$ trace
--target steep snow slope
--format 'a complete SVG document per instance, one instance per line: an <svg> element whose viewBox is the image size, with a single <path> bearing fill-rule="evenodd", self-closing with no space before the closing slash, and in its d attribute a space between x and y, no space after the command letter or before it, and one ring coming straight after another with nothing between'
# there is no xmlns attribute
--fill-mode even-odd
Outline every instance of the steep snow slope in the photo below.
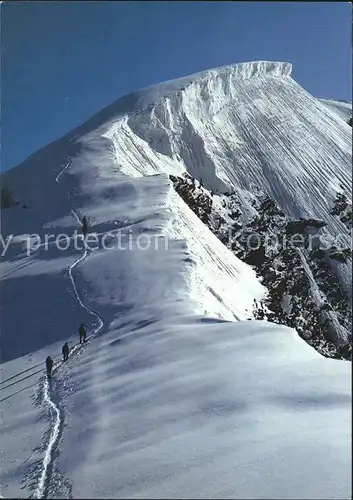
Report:
<svg viewBox="0 0 353 500"><path fill-rule="evenodd" d="M249 204L249 191L269 190L290 214L328 213L329 206L313 186L324 188L320 167L328 178L334 169L327 164L334 161L338 182L347 183L347 126L290 79L290 64L260 62L221 68L153 87L123 98L62 139L39 152L2 177L20 203L2 212L2 236L16 234L1 262L1 429L2 439L1 488L3 496L69 497L93 496L108 497L226 497L347 498L350 494L350 395L348 363L323 359L290 329L259 322L225 322L250 317L254 298L261 298L264 292L253 271L239 260L206 228L172 189L166 174L190 171L212 189L236 189L246 208ZM84 253L74 248L72 236L68 250L61 251L51 242L26 256L26 233L38 233L43 241L46 233L71 235L78 227L76 215L87 214L100 242L110 232L108 240L114 248ZM65 366L59 365L59 353L64 339L76 344L76 327L83 320L92 334L97 328L99 316L104 321L98 336L76 352ZM298 154L299 138L293 139L293 124L306 133L318 121L333 127L334 148L321 124L314 127L316 140L306 139L312 153L303 153L305 169ZM51 389L37 371L49 353L58 363ZM142 250L137 243L144 234L159 244ZM339 230L339 223L331 216L328 231ZM312 203L303 193L302 185L317 197ZM326 149L326 155L316 152L319 139ZM119 236L126 250L114 247ZM297 171L293 172L285 162L290 158ZM49 415L48 396L56 410ZM275 130L279 141L269 140Z"/></svg>
<svg viewBox="0 0 353 500"><path fill-rule="evenodd" d="M148 174L168 169L172 174L186 170L196 178L202 177L205 187L212 189L264 190L279 203L282 209L294 217L326 217L331 229L339 231L343 228L329 213L336 191L336 186L343 185L346 192L350 189L351 128L342 122L289 77L289 71L279 71L283 67L279 65L277 74L256 71L256 66L249 64L238 69L238 65L229 68L227 73L209 72L194 80L182 91L169 95L146 109L116 120L105 134L114 141L116 159L121 170L131 175ZM244 71L239 78L240 69Z"/></svg>

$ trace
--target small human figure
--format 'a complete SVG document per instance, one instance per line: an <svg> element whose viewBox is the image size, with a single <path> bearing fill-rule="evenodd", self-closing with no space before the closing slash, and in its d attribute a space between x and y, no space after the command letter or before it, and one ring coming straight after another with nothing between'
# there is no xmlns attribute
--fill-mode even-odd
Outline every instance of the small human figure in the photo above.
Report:
<svg viewBox="0 0 353 500"><path fill-rule="evenodd" d="M67 361L67 360L69 356L69 347L67 342L65 342L62 348L63 360L64 362Z"/></svg>
<svg viewBox="0 0 353 500"><path fill-rule="evenodd" d="M83 323L82 323L79 328L79 334L80 340L80 344L84 342L86 342L86 330Z"/></svg>
<svg viewBox="0 0 353 500"><path fill-rule="evenodd" d="M49 355L46 359L46 365L47 377L50 378L51 378L52 373L53 361L51 357Z"/></svg>

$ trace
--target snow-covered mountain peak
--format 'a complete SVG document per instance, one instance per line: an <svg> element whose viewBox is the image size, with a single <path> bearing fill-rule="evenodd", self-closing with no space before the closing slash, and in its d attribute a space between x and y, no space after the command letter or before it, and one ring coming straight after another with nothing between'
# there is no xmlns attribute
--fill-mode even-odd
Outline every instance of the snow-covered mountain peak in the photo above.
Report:
<svg viewBox="0 0 353 500"><path fill-rule="evenodd" d="M209 96L208 92L213 92L220 88L229 89L239 81L256 78L274 77L283 78L290 77L292 71L292 67L291 63L284 62L262 61L237 63L216 68L205 70L182 77L151 85L125 95L106 107L86 122L83 126L84 131L93 130L101 125L105 126L112 121L126 115L143 112L147 108L159 105L166 99L180 96L181 93L188 93L190 87L198 86L204 89L203 93L203 97L207 100ZM75 132L77 136L81 131L81 126Z"/></svg>

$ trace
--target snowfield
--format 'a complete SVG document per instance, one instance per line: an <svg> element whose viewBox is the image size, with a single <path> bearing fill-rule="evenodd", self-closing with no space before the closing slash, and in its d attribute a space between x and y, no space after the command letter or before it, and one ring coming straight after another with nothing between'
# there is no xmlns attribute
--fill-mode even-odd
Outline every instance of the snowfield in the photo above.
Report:
<svg viewBox="0 0 353 500"><path fill-rule="evenodd" d="M251 193L268 192L289 216L326 219L326 235L342 233L348 241L345 225L329 213L337 188L348 192L351 185L351 127L325 103L311 96L291 78L291 64L261 61L224 67L157 85L122 98L63 138L41 150L19 166L3 174L2 180L20 203L1 212L1 236L15 235L1 261L1 495L6 498L351 498L351 363L323 358L290 328L252 319L253 302L264 298L266 291L252 270L221 243L174 191L168 174L180 175L185 172L202 179L206 189L235 191L251 213ZM97 234L99 244L94 250L73 247L81 216L87 215L91 231ZM52 383L44 377L44 359L51 354L55 362ZM86 345L77 345L79 323L86 323L90 337ZM53 240L60 234L70 235L69 248L60 250ZM338 270L343 283L351 283L350 261ZM61 363L61 345L67 340L72 349L68 363ZM32 235L33 248L27 249L28 234ZM47 245L43 244L47 233L54 235Z"/></svg>

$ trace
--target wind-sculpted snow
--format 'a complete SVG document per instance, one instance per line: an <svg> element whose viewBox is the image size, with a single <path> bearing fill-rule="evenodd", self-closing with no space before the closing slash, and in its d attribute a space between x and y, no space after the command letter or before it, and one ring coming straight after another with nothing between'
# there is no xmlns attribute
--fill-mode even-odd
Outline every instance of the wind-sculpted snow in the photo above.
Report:
<svg viewBox="0 0 353 500"><path fill-rule="evenodd" d="M166 170L174 174L186 169L193 177L201 178L208 189L229 189L264 190L277 201L286 212L295 217L327 217L331 226L338 230L343 228L328 213L336 193L335 188L342 184L346 192L350 189L351 128L339 121L320 104L291 79L283 76L263 76L243 80L223 78L222 73L212 76L193 81L183 92L174 94L150 108L117 121L106 134L114 141L116 158L121 170L131 175L148 174Z"/></svg>
<svg viewBox="0 0 353 500"><path fill-rule="evenodd" d="M2 235L16 235L1 261L1 382L2 439L1 494L6 497L38 496L65 497L136 498L235 498L346 498L351 496L350 409L351 404L349 363L322 358L292 330L262 321L250 321L254 299L261 300L265 292L254 272L218 240L173 189L169 174L188 173L202 179L206 189L235 191L250 215L257 211L251 205L259 192L267 191L290 217L313 217L327 221L326 234L347 230L338 217L329 214L337 191L350 192L351 127L292 80L290 64L257 61L206 71L127 95L60 140L35 154L23 164L3 175L18 204L2 212ZM39 370L49 353L58 364L63 341L77 344L77 326L83 321L91 334L105 322L98 336L54 373L52 393L46 392L58 417L49 429ZM99 246L88 253L72 247L62 252L53 242L26 255L26 234L68 234L71 243L83 214L88 217L90 231L97 234ZM53 443L46 467L50 474L43 474L43 459L49 443ZM339 271L348 285L350 277L344 264ZM101 246L108 235L109 249Z"/></svg>
<svg viewBox="0 0 353 500"><path fill-rule="evenodd" d="M64 434L57 464L64 475L72 479L74 498L272 498L348 498L351 494L350 405L351 401L349 363L326 360L307 345L292 330L262 322L220 323L216 321L203 322L203 318L172 317L160 321L156 312L144 309L139 313L132 309L113 321L110 333L97 340L94 351L87 351L66 377L75 381L76 393L67 395L65 410L71 425ZM101 257L102 272L110 272L112 266ZM111 316L112 310L101 305L101 313ZM87 272L96 272L99 256L96 261Z"/></svg>
<svg viewBox="0 0 353 500"><path fill-rule="evenodd" d="M114 143L115 158L120 170L129 175L148 175L160 172L166 172L176 175L186 171L192 176L203 181L205 187L216 192L235 191L244 205L244 212L250 211L247 193L267 193L290 218L313 218L325 221L327 225L322 232L324 241L334 241L337 237L342 245L350 246L350 235L343 223L331 212L337 192L342 191L351 199L352 129L339 116L328 109L326 105L310 95L290 77L290 67L285 65L273 66L273 72L265 65L266 71L255 71L256 66L250 66L238 75L237 66L209 72L193 80L181 91L175 92L144 110L127 115L111 124L104 132ZM347 283L351 283L351 262L337 270L341 284L347 291Z"/></svg>
<svg viewBox="0 0 353 500"><path fill-rule="evenodd" d="M319 99L319 101L331 111L335 114L337 115L347 123L350 118L352 118L353 114L352 107L352 102L340 101L331 100L327 99Z"/></svg>
<svg viewBox="0 0 353 500"><path fill-rule="evenodd" d="M137 102L140 109L151 105L152 104L156 105L160 100L186 88L192 84L201 84L205 81L208 82L215 78L218 79L236 81L267 76L281 76L285 77L290 76L292 69L292 65L288 63L264 61L255 61L235 64L203 71L180 78L175 79L145 88L139 91Z"/></svg>

